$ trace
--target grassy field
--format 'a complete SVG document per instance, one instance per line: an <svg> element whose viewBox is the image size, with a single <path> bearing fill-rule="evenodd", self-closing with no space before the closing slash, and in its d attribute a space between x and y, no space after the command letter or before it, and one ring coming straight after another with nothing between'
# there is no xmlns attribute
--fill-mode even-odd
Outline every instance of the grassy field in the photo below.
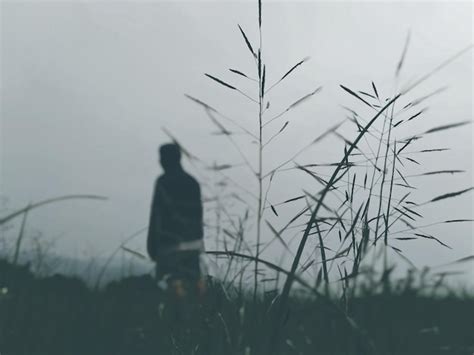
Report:
<svg viewBox="0 0 474 355"><path fill-rule="evenodd" d="M0 261L0 347L2 354L102 354L246 354L264 354L272 327L270 312L273 299L271 294L254 301L251 293L242 294L213 280L208 281L208 290L205 296L199 297L190 294L180 299L160 290L149 275L132 277L111 283L101 290L91 290L79 279L57 275L46 278L37 278L24 267L15 266L5 261ZM474 351L474 297L448 292L441 296L430 295L405 279L400 284L390 283L393 287L383 290L368 286L347 302L333 297L315 297L298 292L291 293L289 309L284 321L283 337L279 340L278 348L281 354L469 354ZM342 305L347 308L347 313L337 310Z"/></svg>

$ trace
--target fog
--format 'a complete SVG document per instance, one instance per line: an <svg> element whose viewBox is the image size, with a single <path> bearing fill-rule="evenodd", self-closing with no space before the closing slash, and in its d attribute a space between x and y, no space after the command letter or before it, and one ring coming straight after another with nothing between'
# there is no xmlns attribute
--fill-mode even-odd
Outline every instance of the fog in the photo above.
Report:
<svg viewBox="0 0 474 355"><path fill-rule="evenodd" d="M108 197L106 201L78 200L59 203L33 211L28 215L27 236L41 233L43 240L55 240L53 249L65 255L85 258L107 255L131 234L147 226L150 201L154 180L161 172L157 158L157 146L171 140L161 128L169 130L183 146L207 164L241 163L242 159L226 137L214 134L216 128L201 108L183 95L190 93L253 130L257 129L257 108L242 95L215 84L202 74L209 73L232 83L248 93L255 92L254 84L227 71L232 68L254 75L254 64L236 24L243 26L252 42L257 43L257 12L254 2L1 2L1 150L0 193L3 199L2 215L36 201L68 194L94 194ZM398 88L422 76L472 43L472 2L271 2L264 3L263 44L268 82L273 83L302 58L312 57L268 95L271 105L267 117L276 115L302 96L320 86L324 89L309 101L292 110L273 127L267 138L289 120L289 125L265 152L264 171L274 168L331 126L345 119L344 104L368 118L374 114L340 88L340 83L352 89L369 91L373 80L384 97L392 96L395 88L394 74L409 30L411 37ZM438 126L472 119L472 98L473 62L471 49L410 92L410 99L423 96L443 87L449 88L426 102L429 108L423 116L399 134L401 138ZM435 170L465 169L463 174L413 178L412 183L419 188L413 193L419 201L472 186L473 138L472 125L431 135L413 148L450 147L448 152L423 156L422 165L411 164L405 169L409 175ZM432 226L426 229L453 249L447 249L429 239L396 244L419 266L437 266L474 254L472 223ZM312 178L301 172L285 172L275 176L268 198L274 204L301 194L303 189L314 192L320 190ZM426 206L423 210L423 224L450 219L473 218L473 194L465 194L457 198ZM332 136L296 158L297 163L327 163L341 159L344 142ZM185 159L184 166L202 182L204 198L212 197L211 191L220 177L218 173L193 166ZM224 172L247 189L256 190L256 181L243 165ZM289 204L280 208L278 217L266 210L265 218L279 228L300 209ZM256 161L255 146L239 135L236 139L252 163ZM126 246L144 253L146 234L141 233ZM19 232L16 220L2 236L11 239ZM280 255L276 243L265 257L276 261ZM354 137L355 129L346 123L342 131L346 137ZM234 200L232 210L241 215L244 209ZM210 219L214 212L208 203L205 218ZM215 247L209 230L208 250ZM472 272L472 264L461 267ZM266 240L272 235L265 230Z"/></svg>

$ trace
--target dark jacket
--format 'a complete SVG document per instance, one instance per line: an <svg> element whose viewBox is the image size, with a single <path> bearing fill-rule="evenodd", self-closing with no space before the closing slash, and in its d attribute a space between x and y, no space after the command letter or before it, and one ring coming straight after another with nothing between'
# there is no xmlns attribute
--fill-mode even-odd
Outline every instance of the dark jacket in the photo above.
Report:
<svg viewBox="0 0 474 355"><path fill-rule="evenodd" d="M203 238L203 217L200 187L198 183L192 176L188 174L181 168L166 172L157 179L155 185L151 209L147 242L147 248L149 256L155 261L158 254L172 248L181 242L191 241Z"/></svg>

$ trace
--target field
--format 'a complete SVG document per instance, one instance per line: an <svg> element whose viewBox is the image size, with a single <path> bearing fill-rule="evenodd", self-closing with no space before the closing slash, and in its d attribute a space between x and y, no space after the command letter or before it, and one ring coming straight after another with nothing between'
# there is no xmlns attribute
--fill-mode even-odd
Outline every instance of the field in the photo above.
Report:
<svg viewBox="0 0 474 355"><path fill-rule="evenodd" d="M210 279L208 293L199 299L190 295L182 299L178 299L158 289L150 276L132 277L110 284L101 290L92 290L78 279L56 276L38 279L24 267L16 267L4 261L0 261L0 284L2 292L0 300L0 346L3 354L197 354L264 354L272 328L268 313L273 298L270 294L254 303L251 294L242 294L216 281ZM440 296L432 295L405 280L384 291L369 286L347 304L350 320L330 303L338 304L338 300L312 297L295 292L289 300L289 312L284 323L284 335L279 343L280 354L287 354L471 354L474 350L474 297L446 291Z"/></svg>

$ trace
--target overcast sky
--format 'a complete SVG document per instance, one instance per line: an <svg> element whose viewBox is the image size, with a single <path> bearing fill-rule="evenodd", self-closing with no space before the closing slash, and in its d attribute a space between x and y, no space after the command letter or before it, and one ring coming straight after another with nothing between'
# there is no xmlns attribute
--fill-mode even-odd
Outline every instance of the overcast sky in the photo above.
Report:
<svg viewBox="0 0 474 355"><path fill-rule="evenodd" d="M108 201L69 201L32 212L28 222L28 233L41 232L46 239L58 238L54 248L68 255L102 255L147 223L153 181L161 171L157 164L156 147L169 140L162 130L165 126L193 153L208 163L238 163L242 160L225 137L212 135L216 129L200 107L184 97L185 92L197 97L256 131L256 107L244 97L213 82L202 74L209 73L238 86L248 93L255 92L255 86L227 70L234 68L255 76L252 59L236 26L240 23L253 43L257 43L256 5L252 2L15 2L1 1L1 194L9 199L5 208L14 209L35 201L65 194L87 193L108 196ZM269 117L280 112L291 103L322 84L323 90L310 101L290 112L273 126L273 132L288 120L288 128L266 151L265 171L276 166L326 129L346 118L341 105L349 106L369 118L371 113L359 102L339 88L339 83L357 90L370 91L372 79L384 97L392 95L395 87L394 74L409 29L411 38L399 86L421 76L472 43L472 2L310 2L284 2L264 4L263 58L267 65L267 82L274 82L294 64L306 56L312 57L300 69L271 92ZM410 93L411 100L446 86L447 90L426 102L430 109L400 133L400 138L421 132L433 127L472 119L473 56L470 50ZM472 125L432 135L414 148L450 147L450 151L422 157L423 166L406 166L407 176L432 170L463 169L465 174L436 176L411 180L420 189L413 193L420 202L441 194L472 186L473 136ZM430 240L413 241L405 252L419 265L439 265L474 253L472 225L467 223L427 229L453 248L447 249ZM455 218L473 218L472 193L423 208L424 223ZM274 204L299 195L303 188L314 192L318 189L307 175L291 172L276 176L269 198ZM325 163L337 160L343 152L343 143L334 136L297 158L298 163ZM242 167L225 172L252 191L256 186L254 179ZM298 210L294 207L283 207L279 216L266 215L274 225L280 227ZM216 174L203 170L197 171L185 161L184 166L210 187L218 180ZM249 159L255 161L255 146L237 137ZM145 237L143 233L129 245L143 252ZM348 124L341 132L352 138L355 132Z"/></svg>

